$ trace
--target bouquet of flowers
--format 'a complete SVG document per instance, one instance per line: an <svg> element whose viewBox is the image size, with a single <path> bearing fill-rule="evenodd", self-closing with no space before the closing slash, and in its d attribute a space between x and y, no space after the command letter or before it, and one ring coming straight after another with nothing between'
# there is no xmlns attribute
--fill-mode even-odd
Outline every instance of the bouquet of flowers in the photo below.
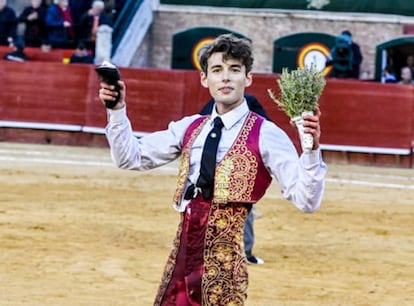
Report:
<svg viewBox="0 0 414 306"><path fill-rule="evenodd" d="M311 134L305 134L303 124L303 116L313 113L318 106L318 100L325 86L326 82L323 74L317 71L313 65L308 68L307 67L295 69L289 72L285 67L282 71L281 77L277 80L280 90L280 97L277 97L271 89L268 89L269 96L277 104L280 109L286 113L296 125L299 131L299 134L303 151L308 152L312 150L313 144L313 138Z"/></svg>

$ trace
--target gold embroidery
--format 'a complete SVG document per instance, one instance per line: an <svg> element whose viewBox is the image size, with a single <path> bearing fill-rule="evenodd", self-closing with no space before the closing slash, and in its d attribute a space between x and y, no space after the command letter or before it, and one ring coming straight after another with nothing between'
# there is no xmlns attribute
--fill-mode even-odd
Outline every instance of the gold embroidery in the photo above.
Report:
<svg viewBox="0 0 414 306"><path fill-rule="evenodd" d="M190 151L193 144L196 138L199 134L206 123L210 117L206 117L194 130L191 134L190 138L183 148L179 167L177 180L176 189L173 199L173 204L177 204L180 199L183 192L188 175L190 166Z"/></svg>
<svg viewBox="0 0 414 306"><path fill-rule="evenodd" d="M248 138L258 117L250 113L235 142L221 162L217 165L216 170L214 198L212 202L205 235L205 246L203 251L204 267L204 272L202 276L202 306L224 305L243 306L247 297L248 276L243 246L243 234L244 224L248 213L247 209L243 203L250 202L259 165L256 157L247 147ZM192 131L188 141L183 148L177 182L177 187L174 197L174 203L178 202L182 194L189 171L190 159L190 150L196 138L207 121L208 117ZM168 260L156 300L155 305L160 305L170 282L176 263L176 258L179 248L182 229L181 223L174 243L174 247Z"/></svg>
<svg viewBox="0 0 414 306"><path fill-rule="evenodd" d="M231 172L233 171L234 167L233 162L231 159L227 159L225 158L216 169L215 180L215 193L214 193L216 201L225 201L229 197L230 183Z"/></svg>
<svg viewBox="0 0 414 306"><path fill-rule="evenodd" d="M250 112L235 142L223 159L216 167L215 182L214 201L218 203L235 202L252 202L251 196L254 188L255 180L258 170L258 163L257 158L248 148L246 144L251 131L258 117ZM177 185L173 200L174 203L178 203L184 189L190 166L190 151L194 141L210 117L206 117L192 132L189 140L183 149L181 159L178 175Z"/></svg>
<svg viewBox="0 0 414 306"><path fill-rule="evenodd" d="M246 144L250 133L258 117L250 113L244 124L236 141L225 156L221 162L217 165L216 172L214 197L214 201L219 203L232 202L251 202L251 197L253 190L258 167L258 162L256 157L248 148Z"/></svg>
<svg viewBox="0 0 414 306"><path fill-rule="evenodd" d="M212 205L206 231L204 255L204 272L202 278L202 305L206 306L213 305L243 305L247 297L247 292L248 276L243 247L243 233L244 223L248 213L246 207L242 204L228 204L224 205L212 202Z"/></svg>

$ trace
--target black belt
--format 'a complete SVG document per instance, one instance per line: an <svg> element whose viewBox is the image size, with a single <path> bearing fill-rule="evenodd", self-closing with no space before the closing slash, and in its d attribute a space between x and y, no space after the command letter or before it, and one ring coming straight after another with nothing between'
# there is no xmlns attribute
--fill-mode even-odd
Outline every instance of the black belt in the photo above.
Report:
<svg viewBox="0 0 414 306"><path fill-rule="evenodd" d="M202 194L204 199L207 200L212 196L212 188L204 188L198 187L194 184L192 184L188 186L186 191L184 195L184 199L186 200L190 200L196 198L200 193Z"/></svg>

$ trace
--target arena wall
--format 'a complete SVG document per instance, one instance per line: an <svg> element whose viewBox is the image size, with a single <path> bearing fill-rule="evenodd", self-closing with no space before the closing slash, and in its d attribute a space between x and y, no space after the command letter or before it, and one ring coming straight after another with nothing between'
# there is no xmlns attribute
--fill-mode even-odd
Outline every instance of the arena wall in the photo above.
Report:
<svg viewBox="0 0 414 306"><path fill-rule="evenodd" d="M145 61L149 63L150 67L165 68L171 68L172 40L172 34L195 27L217 27L226 28L242 34L252 39L254 45L255 59L254 68L256 72L272 73L273 42L281 37L301 32L320 32L335 35L339 35L345 28L352 32L354 40L360 44L364 59L361 68L360 79L373 79L375 71L375 47L379 44L403 35L407 25L414 24L414 18L401 16L345 13L338 13L272 10L258 10L222 8L181 6L161 5L154 10L154 21L150 31L151 39L151 53ZM143 62L144 60L135 59L135 63ZM149 46L142 46L143 49Z"/></svg>
<svg viewBox="0 0 414 306"><path fill-rule="evenodd" d="M13 141L75 145L108 146L103 133L106 122L106 112L98 97L99 82L95 73L93 65L74 64L66 65L56 61L46 62L34 61L29 64L3 61L0 66L0 82L2 86L0 93L0 141ZM412 161L414 142L414 87L397 84L383 84L368 82L330 79L320 100L323 134L321 141L324 157L327 161L373 165L404 167L413 167ZM208 91L200 85L198 72L185 70L122 68L121 73L127 85L128 113L137 136L150 132L166 128L169 122L199 111L209 97ZM289 120L276 106L268 96L266 89L270 88L277 92L276 75L268 73L255 73L253 85L247 91L255 95L264 106L272 120L285 130L300 151L296 130L289 125Z"/></svg>

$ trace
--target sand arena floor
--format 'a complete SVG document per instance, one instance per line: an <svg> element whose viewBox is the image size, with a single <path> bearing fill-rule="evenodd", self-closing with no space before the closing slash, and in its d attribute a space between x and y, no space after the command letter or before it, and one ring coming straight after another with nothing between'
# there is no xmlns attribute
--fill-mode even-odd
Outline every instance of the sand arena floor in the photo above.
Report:
<svg viewBox="0 0 414 306"><path fill-rule="evenodd" d="M0 143L0 305L151 305L168 255L178 222L178 215L170 206L175 184L176 164L142 173L116 169L111 163L108 149ZM314 214L303 214L282 198L275 182L257 206L264 216L255 222L256 238L255 253L266 261L263 266L249 266L250 280L248 306L293 305L414 305L414 171L410 169L394 169L338 165L330 164L325 195L321 210Z"/></svg>

